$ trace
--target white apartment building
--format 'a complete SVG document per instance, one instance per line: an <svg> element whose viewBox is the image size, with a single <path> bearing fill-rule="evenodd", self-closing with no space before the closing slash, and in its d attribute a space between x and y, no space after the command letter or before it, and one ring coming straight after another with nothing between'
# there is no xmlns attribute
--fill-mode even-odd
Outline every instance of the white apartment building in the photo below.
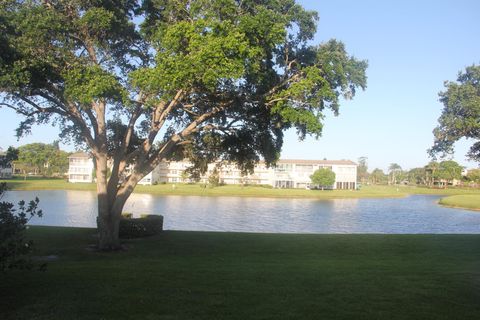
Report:
<svg viewBox="0 0 480 320"><path fill-rule="evenodd" d="M138 183L138 184L143 185L150 185L158 183L161 179L161 165L159 165L153 170L141 179Z"/></svg>
<svg viewBox="0 0 480 320"><path fill-rule="evenodd" d="M330 168L336 175L336 180L331 189L357 189L357 164L348 160L279 160L275 167L268 168L262 161L255 166L253 174L242 175L241 171L235 165L229 164L209 164L207 173L201 179L202 182L207 182L209 176L217 167L220 182L226 184L255 184L270 185L276 188L309 188L311 184L310 176L320 168ZM183 173L191 164L185 161L177 162L164 162L159 165L157 173L158 180L151 180L152 184L161 182L164 183L174 183L189 182Z"/></svg>
<svg viewBox="0 0 480 320"><path fill-rule="evenodd" d="M68 157L69 159L68 181L74 183L82 182L89 183L93 182L93 178L94 166L93 158L88 153L82 152L76 152Z"/></svg>
<svg viewBox="0 0 480 320"><path fill-rule="evenodd" d="M279 188L309 188L311 185L311 181L310 176L317 170L321 168L327 168L331 170L335 173L335 182L331 189L357 189L357 164L348 160L279 160L275 168L273 168L273 172L271 186Z"/></svg>
<svg viewBox="0 0 480 320"><path fill-rule="evenodd" d="M225 164L213 163L208 165L208 170L201 179L201 182L207 183L209 175L216 169L219 176L220 183L227 184L236 184L269 185L276 188L309 188L311 184L310 176L320 168L327 168L331 170L335 173L336 179L332 189L357 189L357 164L348 160L279 160L275 167L267 167L265 163L261 162L256 165L253 174L243 175L240 169L232 164ZM141 180L138 184L149 185L160 183L183 183L192 182L185 172L192 164L187 161L172 161L168 162L163 162ZM92 182L93 162L92 158L86 153L77 153L71 156L70 155L69 182Z"/></svg>

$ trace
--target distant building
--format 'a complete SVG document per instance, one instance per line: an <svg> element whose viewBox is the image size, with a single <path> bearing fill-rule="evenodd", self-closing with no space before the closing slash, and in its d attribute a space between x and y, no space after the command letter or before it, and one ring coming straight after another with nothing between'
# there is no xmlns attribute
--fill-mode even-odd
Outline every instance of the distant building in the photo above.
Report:
<svg viewBox="0 0 480 320"><path fill-rule="evenodd" d="M87 183L93 182L93 175L94 167L93 158L88 153L82 152L76 152L68 157L69 159L68 181L74 183L82 182Z"/></svg>
<svg viewBox="0 0 480 320"><path fill-rule="evenodd" d="M0 147L0 179L8 179L12 178L13 172L12 163L6 161L6 152L1 149Z"/></svg>
<svg viewBox="0 0 480 320"><path fill-rule="evenodd" d="M279 160L275 168L273 169L272 186L278 188L309 188L311 185L311 181L310 176L317 170L321 168L327 168L331 170L335 173L335 182L331 189L357 189L357 164L348 160Z"/></svg>
<svg viewBox="0 0 480 320"><path fill-rule="evenodd" d="M311 184L310 176L320 168L328 168L334 172L336 177L335 183L331 187L334 189L357 189L357 164L348 160L279 160L275 167L267 167L264 162L260 162L255 166L252 174L243 175L240 169L233 164L227 164L215 163L209 164L207 172L201 177L200 182L207 183L209 175L213 173L216 169L218 174L220 183L228 184L270 185L276 188L309 188ZM155 169L140 180L138 184L145 185L151 185L159 183L183 183L192 182L186 171L192 164L187 161L171 161L160 163ZM91 156L85 153L75 153L69 157L69 182L93 182L93 161Z"/></svg>
<svg viewBox="0 0 480 320"><path fill-rule="evenodd" d="M161 166L159 165L153 170L141 179L138 183L138 184L143 185L149 185L156 184L161 181Z"/></svg>
<svg viewBox="0 0 480 320"><path fill-rule="evenodd" d="M206 173L201 179L202 182L207 182L209 176L216 168L218 173L220 182L226 184L237 184L270 185L276 188L309 188L311 185L310 175L320 168L330 168L336 175L336 179L332 189L357 189L357 164L348 160L279 160L275 167L268 168L262 161L256 165L252 174L242 175L241 170L232 164L210 164ZM153 184L161 182L164 183L176 183L189 182L184 172L192 164L186 161L170 162L162 162L156 169L156 174L150 178L149 182Z"/></svg>

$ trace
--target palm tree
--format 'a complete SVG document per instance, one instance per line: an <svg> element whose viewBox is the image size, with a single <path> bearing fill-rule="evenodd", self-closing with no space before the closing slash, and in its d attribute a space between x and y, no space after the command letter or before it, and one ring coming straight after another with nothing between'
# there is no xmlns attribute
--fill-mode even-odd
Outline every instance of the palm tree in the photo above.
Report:
<svg viewBox="0 0 480 320"><path fill-rule="evenodd" d="M396 163L391 163L388 169L391 177L391 184L396 184L396 174L397 172L401 172L402 170L401 166Z"/></svg>
<svg viewBox="0 0 480 320"><path fill-rule="evenodd" d="M430 187L434 185L434 181L436 180L437 176L437 172L439 168L439 163L434 161L432 161L425 167L426 173L429 177L427 177L427 180L430 186Z"/></svg>

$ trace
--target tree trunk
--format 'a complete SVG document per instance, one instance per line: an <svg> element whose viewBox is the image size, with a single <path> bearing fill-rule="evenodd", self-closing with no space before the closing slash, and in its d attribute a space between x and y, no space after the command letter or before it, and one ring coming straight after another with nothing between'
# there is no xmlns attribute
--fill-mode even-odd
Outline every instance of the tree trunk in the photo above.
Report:
<svg viewBox="0 0 480 320"><path fill-rule="evenodd" d="M107 185L108 181L107 174L108 169L107 164L107 154L96 154L96 170L97 188L98 210L97 224L99 240L98 246L100 250L116 250L120 248L119 235L119 225L121 212L114 212L110 205L108 190Z"/></svg>
<svg viewBox="0 0 480 320"><path fill-rule="evenodd" d="M120 185L114 184L109 185L107 175L108 168L107 165L107 155L96 157L97 173L97 184L98 212L97 223L99 239L98 245L100 250L110 251L120 249L119 230L121 216L124 206L134 189L139 180L143 177L141 173L135 173L131 174L127 181ZM114 181L118 181L118 177L113 177Z"/></svg>
<svg viewBox="0 0 480 320"><path fill-rule="evenodd" d="M117 250L120 248L119 233L119 227L120 219L108 211L106 214L99 212L97 219L98 234L99 238L98 246L100 250L108 251Z"/></svg>

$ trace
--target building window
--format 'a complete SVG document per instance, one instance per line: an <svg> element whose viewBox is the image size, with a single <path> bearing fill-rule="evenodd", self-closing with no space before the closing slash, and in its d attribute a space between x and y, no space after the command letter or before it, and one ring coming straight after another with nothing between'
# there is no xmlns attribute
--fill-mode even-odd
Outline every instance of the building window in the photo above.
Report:
<svg viewBox="0 0 480 320"><path fill-rule="evenodd" d="M303 173L306 172L308 173L313 172L313 165L296 165L296 171L299 172Z"/></svg>
<svg viewBox="0 0 480 320"><path fill-rule="evenodd" d="M293 168L293 165L291 164L287 164L283 163L285 164L278 164L276 168L275 167L275 172L291 172Z"/></svg>
<svg viewBox="0 0 480 320"><path fill-rule="evenodd" d="M278 188L294 188L294 182L289 180L278 180L280 181L275 181L275 187Z"/></svg>

